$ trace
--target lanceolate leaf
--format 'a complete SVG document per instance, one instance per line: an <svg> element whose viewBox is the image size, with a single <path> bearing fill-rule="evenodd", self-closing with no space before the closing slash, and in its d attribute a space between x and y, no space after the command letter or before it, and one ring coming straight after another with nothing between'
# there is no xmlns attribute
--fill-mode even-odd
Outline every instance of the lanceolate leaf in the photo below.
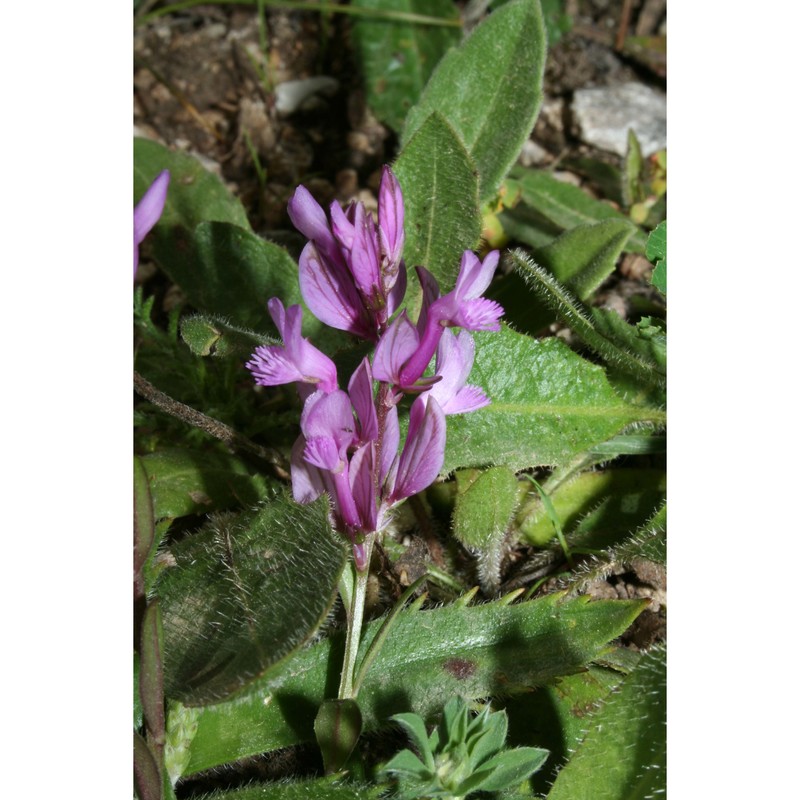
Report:
<svg viewBox="0 0 800 800"><path fill-rule="evenodd" d="M619 690L609 697L600 711L587 720L588 733L577 751L559 774L547 800L595 800L601 797L607 800L641 800L665 794L666 788L666 647L657 647L644 655L636 669L627 677Z"/></svg>
<svg viewBox="0 0 800 800"><path fill-rule="evenodd" d="M563 342L554 338L539 341L504 328L500 333L476 333L476 360L469 381L481 385L492 404L471 414L449 416L444 471L494 463L505 464L516 470L538 465L564 465L586 450L612 437L633 424L662 425L665 420L663 411L626 404L611 388L601 367L590 363L576 354Z"/></svg>
<svg viewBox="0 0 800 800"><path fill-rule="evenodd" d="M409 112L403 135L403 144L408 143L432 113L439 112L457 132L477 166L480 179L480 195L482 200L490 198L517 157L534 124L541 103L546 41L539 0L514 0L496 11L480 24L462 45L445 56L431 78L418 104Z"/></svg>
<svg viewBox="0 0 800 800"><path fill-rule="evenodd" d="M477 179L473 163L453 130L440 115L432 114L406 145L393 168L404 193L406 238L404 258L409 269L416 265L425 266L437 279L443 292L449 291L454 285L464 250L474 248L478 243L481 227L481 220L477 190ZM417 284L413 278L409 282L409 294ZM413 299L406 302L413 306Z"/></svg>
<svg viewBox="0 0 800 800"><path fill-rule="evenodd" d="M252 513L217 517L209 526L174 545L167 556L175 564L162 572L155 590L161 600L164 634L166 695L188 705L218 701L238 690L303 644L318 628L331 607L345 559L345 549L339 537L329 528L327 498L305 507L283 494L275 496Z"/></svg>
<svg viewBox="0 0 800 800"><path fill-rule="evenodd" d="M368 103L378 118L397 131L401 130L408 110L416 103L433 69L448 49L458 43L461 35L460 27L430 26L392 22L377 19L359 18L353 23L353 33L365 78ZM452 0L355 0L352 5L367 9L391 10L435 16L458 21L458 13Z"/></svg>
<svg viewBox="0 0 800 800"><path fill-rule="evenodd" d="M586 300L614 270L617 259L635 230L633 224L621 219L610 219L596 223L579 226L564 233L538 253L538 259L555 277L569 288L582 300Z"/></svg>
<svg viewBox="0 0 800 800"><path fill-rule="evenodd" d="M364 682L358 697L366 732L388 722L389 716L412 708L427 719L439 711L447 698L457 694L467 699L516 693L580 669L603 653L608 643L623 632L644 607L644 603L624 601L591 601L578 597L565 603L559 595L554 595L514 606L499 602L476 607L449 606L428 611L402 610L391 633ZM293 659L278 678L257 681L244 696L201 709L187 774L243 757L313 739L313 721L322 699L336 694L343 649L342 636L317 643ZM366 626L362 649L366 649L380 626L380 619Z"/></svg>
<svg viewBox="0 0 800 800"><path fill-rule="evenodd" d="M591 197L578 187L556 179L549 172L516 166L510 173L510 177L519 182L522 192L522 203L517 208L503 214L501 220L505 226L506 216L521 220L529 226L551 231L569 230L581 224L592 223L607 219L628 219L624 215L609 204ZM646 237L643 231L637 229L624 248L631 252L645 253ZM538 248L544 242L526 242Z"/></svg>

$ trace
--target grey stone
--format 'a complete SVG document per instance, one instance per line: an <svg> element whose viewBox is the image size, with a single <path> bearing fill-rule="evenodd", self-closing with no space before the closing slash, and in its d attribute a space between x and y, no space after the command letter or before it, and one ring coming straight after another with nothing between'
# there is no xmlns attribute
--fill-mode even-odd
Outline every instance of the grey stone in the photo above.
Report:
<svg viewBox="0 0 800 800"><path fill-rule="evenodd" d="M666 95L639 83L627 83L613 86L582 89L575 91L571 107L576 133L582 141L603 150L624 156L626 152L628 128L633 128L642 148L643 155L647 156L666 146Z"/></svg>
<svg viewBox="0 0 800 800"><path fill-rule="evenodd" d="M317 96L322 95L330 96L338 90L339 82L334 78L327 76L317 76L304 79L286 81L277 85L275 89L275 109L282 115L288 115L300 109L309 109Z"/></svg>

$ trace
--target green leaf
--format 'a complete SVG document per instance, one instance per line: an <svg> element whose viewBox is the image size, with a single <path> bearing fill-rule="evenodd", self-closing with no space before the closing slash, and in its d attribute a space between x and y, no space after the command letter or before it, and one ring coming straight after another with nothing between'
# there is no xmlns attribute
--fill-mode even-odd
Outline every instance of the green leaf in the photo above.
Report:
<svg viewBox="0 0 800 800"><path fill-rule="evenodd" d="M426 611L403 610L360 691L359 700L365 731L377 729L392 715L411 707L428 719L442 708L442 700L457 694L469 699L524 692L553 678L579 670L603 653L608 642L620 635L643 609L646 603L625 601L590 601L583 597L564 602L558 594L516 605L508 605L502 601L475 607L448 606ZM261 752L313 740L313 721L323 697L336 691L344 644L342 635L319 642L296 656L281 673L254 683L247 694L236 699L201 709L187 774ZM380 620L367 624L361 647L366 648L380 627Z"/></svg>
<svg viewBox="0 0 800 800"><path fill-rule="evenodd" d="M426 768L433 772L435 768L432 751L424 721L419 715L410 712L393 715L390 719L399 725L404 728L407 734L419 752Z"/></svg>
<svg viewBox="0 0 800 800"><path fill-rule="evenodd" d="M442 59L426 87L418 104L409 112L402 139L405 146L433 113L440 113L458 134L477 167L480 180L480 199L485 200L491 197L518 156L532 129L541 104L546 44L541 9L537 0L514 0L488 16L458 48L451 51Z"/></svg>
<svg viewBox="0 0 800 800"><path fill-rule="evenodd" d="M612 390L602 368L589 362L572 352L564 342L554 338L538 341L505 328L499 333L477 333L475 362L470 377L470 383L482 386L492 405L469 414L449 416L444 472L463 467L482 466L492 462L506 465L515 470L541 465L563 465L590 448L613 437L632 424L662 425L665 418L662 411L629 405Z"/></svg>
<svg viewBox="0 0 800 800"><path fill-rule="evenodd" d="M173 281L179 284L191 304L200 310L229 318L234 325L254 328L258 330L273 329L267 309L267 301L278 296L286 306L302 302L299 285L297 264L283 248L260 237L246 228L226 222L203 222L193 229L174 227L156 236L153 245L154 256L159 265ZM305 311L303 333L308 336L320 328L320 323Z"/></svg>
<svg viewBox="0 0 800 800"><path fill-rule="evenodd" d="M500 791L515 786L529 777L543 766L549 755L549 751L541 748L525 747L502 751L481 765L481 771L489 774L476 785L470 785L469 791Z"/></svg>
<svg viewBox="0 0 800 800"><path fill-rule="evenodd" d="M578 226L564 233L538 253L538 261L582 300L586 300L615 269L616 263L626 244L636 230L632 224L622 219L609 219L597 223Z"/></svg>
<svg viewBox="0 0 800 800"><path fill-rule="evenodd" d="M572 294L547 271L534 262L521 249L511 253L514 268L520 273L537 297L549 306L566 325L611 366L631 376L644 386L665 387L665 370L649 353L643 353L640 348L632 349L626 337L623 342L616 329L607 334L610 326L608 314L594 313L597 309L587 310Z"/></svg>
<svg viewBox="0 0 800 800"><path fill-rule="evenodd" d="M167 695L189 706L221 700L235 692L295 651L316 631L330 610L345 561L345 549L340 538L329 527L327 497L307 506L297 505L285 494L279 494L250 514L219 516L209 526L174 545L168 555L175 564L161 573L155 591L161 599L164 624L166 689Z"/></svg>
<svg viewBox="0 0 800 800"><path fill-rule="evenodd" d="M463 252L478 245L481 228L481 218L477 192L477 179L472 161L453 130L441 116L433 113L407 143L393 168L404 194L406 235L404 258L409 268L416 265L424 266L437 278L444 293L454 286ZM409 291L416 287L416 282L410 282Z"/></svg>
<svg viewBox="0 0 800 800"><path fill-rule="evenodd" d="M586 671L573 675L560 677L550 685L538 688L533 692L510 701L507 710L510 722L509 744L522 745L534 745L548 749L551 754L545 768L533 776L533 788L538 796L543 796L554 781L557 772L568 758L568 754L579 745L586 731L586 719L623 679L623 674L617 670L591 665Z"/></svg>
<svg viewBox="0 0 800 800"><path fill-rule="evenodd" d="M368 104L378 118L396 131L401 131L408 110L416 103L435 66L448 49L459 42L461 32L458 27L428 26L387 21L378 19L358 18L353 24L353 34L365 79ZM392 10L458 20L458 12L451 0L355 0L351 5L365 9Z"/></svg>
<svg viewBox="0 0 800 800"><path fill-rule="evenodd" d="M478 569L481 586L487 594L493 594L499 586L499 574L506 532L513 518L518 502L518 485L514 471L506 467L493 467L483 472L457 495L453 517L453 532L457 540L469 550L478 554Z"/></svg>
<svg viewBox="0 0 800 800"><path fill-rule="evenodd" d="M607 700L601 710L587 721L589 730L577 751L559 773L547 800L595 800L601 797L605 800L642 800L666 792L666 647L656 647L643 656L638 666L625 680L620 689Z"/></svg>
<svg viewBox="0 0 800 800"><path fill-rule="evenodd" d="M219 791L209 795L197 795L197 800L377 800L381 790L379 786L322 778L310 779L309 778L277 783L252 784L244 788L226 791Z"/></svg>
<svg viewBox="0 0 800 800"><path fill-rule="evenodd" d="M163 231L179 226L192 231L199 223L212 220L231 223L246 228L250 228L246 213L240 201L233 196L217 176L207 171L197 159L187 154L173 151L156 142L142 138L134 138L134 187L135 201L139 200L152 182L163 169L170 169L170 180L165 207L157 227Z"/></svg>
<svg viewBox="0 0 800 800"><path fill-rule="evenodd" d="M579 225L610 219L628 220L626 216L607 203L593 198L577 187L559 180L546 171L516 166L510 171L510 177L519 182L522 192L522 200L519 206L501 215L501 221L506 228L505 216L520 219L529 225L552 231L570 230ZM646 237L642 230L636 229L634 234L627 242L624 249L628 252L645 253ZM542 246L531 242L525 242L534 246Z"/></svg>
<svg viewBox="0 0 800 800"><path fill-rule="evenodd" d="M651 469L625 469L619 468L584 473L557 488L549 497L564 530L569 532L583 516L603 504L603 513L594 518L595 526L627 531L632 530L645 519L664 496L666 489L666 477L663 470ZM551 541L554 535L554 528L540 499L534 493L516 517L521 534L531 545L542 546Z"/></svg>
<svg viewBox="0 0 800 800"><path fill-rule="evenodd" d="M518 502L518 485L514 471L506 467L495 467L486 470L457 495L453 523L453 532L457 539L467 548L483 549L489 548L499 537L503 537L512 518Z"/></svg>
<svg viewBox="0 0 800 800"><path fill-rule="evenodd" d="M664 219L651 233L648 239L646 251L646 256L655 266L652 277L652 284L666 296L666 275L667 265L666 260L667 238L667 223Z"/></svg>
<svg viewBox="0 0 800 800"><path fill-rule="evenodd" d="M252 506L266 495L270 483L263 475L255 473L236 457L225 452L210 450L203 452L178 449L161 451L144 456L141 461L148 477L157 519L174 518L238 506Z"/></svg>
<svg viewBox="0 0 800 800"><path fill-rule="evenodd" d="M182 338L194 355L203 357L210 356L221 358L234 358L245 360L251 355L256 347L281 344L278 339L261 335L249 330L230 325L224 319L206 315L196 314L181 318L180 329Z"/></svg>

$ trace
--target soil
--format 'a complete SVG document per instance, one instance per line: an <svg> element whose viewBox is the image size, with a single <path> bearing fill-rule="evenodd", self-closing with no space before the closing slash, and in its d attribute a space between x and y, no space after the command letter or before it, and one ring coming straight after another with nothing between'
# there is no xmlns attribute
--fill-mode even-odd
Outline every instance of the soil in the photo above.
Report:
<svg viewBox="0 0 800 800"><path fill-rule="evenodd" d="M208 4L177 12L135 29L134 111L135 133L198 156L244 203L254 230L276 241L299 243L286 214L286 203L298 184L303 183L323 205L334 199L344 203L356 198L375 208L381 166L396 157L397 135L370 114L351 46L351 23L347 16L269 9L266 13L267 56L260 44L256 7ZM576 88L635 80L665 89L665 64L651 53L645 55L615 49L621 26L640 36L656 36L665 32L665 1L659 0L568 0L564 5L575 21L572 30L549 49L545 80L545 102L532 136L539 165L555 165L586 154L620 167L618 156L593 150L573 135L569 118L569 101ZM637 564L627 565L588 588L597 597L650 598L651 604L624 638L636 650L665 638L665 571ZM649 295L649 264L638 256L624 256L602 293L603 302L625 314L632 294ZM434 531L419 535L404 561L384 571L388 594L395 595L413 580L421 564L441 547ZM275 87L285 82L323 75L333 79L327 87L291 113L285 111ZM295 751L250 761L241 776L272 778L294 771L311 756ZM143 264L138 279L166 305L174 292L163 275ZM217 775L219 781L206 779L202 789L228 784L230 776ZM526 548L510 554L509 565L527 559ZM574 175L575 180L602 197L601 189ZM260 181L256 161L267 177ZM188 786L182 796L192 795Z"/></svg>

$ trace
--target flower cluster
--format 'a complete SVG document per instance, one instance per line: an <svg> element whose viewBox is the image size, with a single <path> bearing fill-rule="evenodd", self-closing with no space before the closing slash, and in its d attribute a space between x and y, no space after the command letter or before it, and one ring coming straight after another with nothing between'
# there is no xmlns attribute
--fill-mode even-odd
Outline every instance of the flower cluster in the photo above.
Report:
<svg viewBox="0 0 800 800"><path fill-rule="evenodd" d="M404 209L401 189L391 170L385 166L380 187L377 226L361 202L344 210L334 201L329 218L304 187L298 187L288 206L293 224L309 239L300 258L300 288L308 308L324 323L376 343L373 358L365 357L350 378L346 391L340 388L335 363L301 335L302 309L297 305L286 309L277 297L267 303L283 345L257 347L247 366L258 384L268 386L295 383L303 403L300 434L291 454L293 496L300 503L310 503L326 491L330 496L336 528L352 540L357 569L366 569L365 537L383 528L389 510L400 501L426 488L435 480L444 462L446 415L474 411L490 403L481 389L466 382L474 360L474 342L468 331L498 331L502 307L482 295L492 279L500 256L495 250L482 261L470 251L464 253L455 289L443 296L432 274L417 266L423 296L420 317L414 325L404 310L390 321L404 299L407 273L401 256L404 242ZM397 405L405 394L413 395L406 438L401 449ZM435 356L433 376L424 375Z"/></svg>

